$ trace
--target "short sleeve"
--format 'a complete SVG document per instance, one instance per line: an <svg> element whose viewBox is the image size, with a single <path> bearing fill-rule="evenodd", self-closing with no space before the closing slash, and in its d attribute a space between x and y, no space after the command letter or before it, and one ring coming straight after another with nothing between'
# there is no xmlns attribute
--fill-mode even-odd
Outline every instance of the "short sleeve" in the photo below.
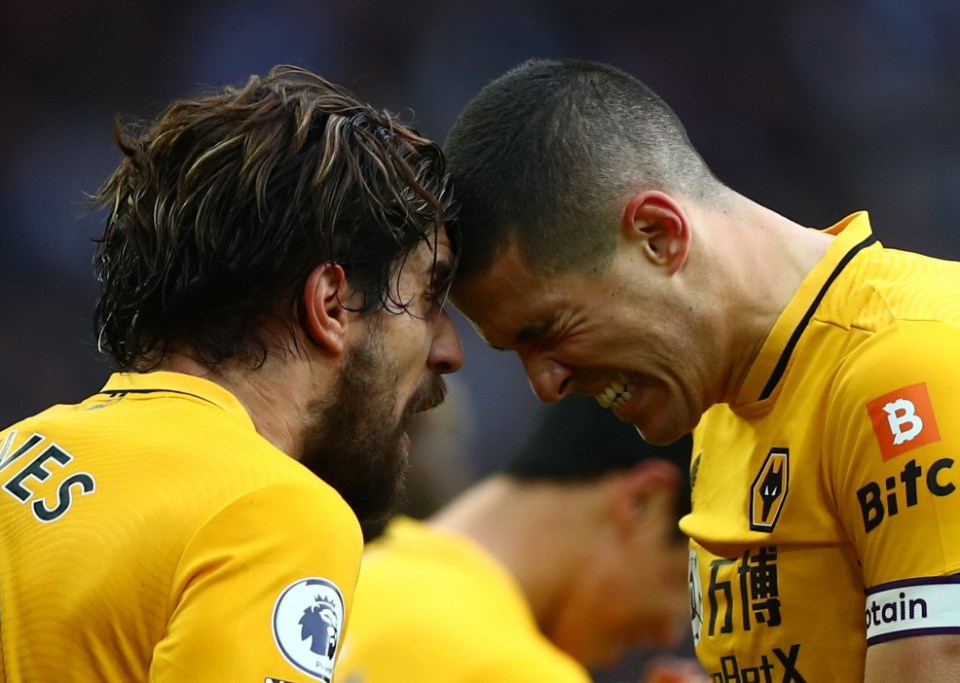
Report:
<svg viewBox="0 0 960 683"><path fill-rule="evenodd" d="M835 496L843 526L857 553L867 594L866 611L869 642L922 632L945 632L960 629L960 584L953 575L960 570L960 493L957 488L960 471L957 460L960 455L960 332L942 322L899 322L863 343L840 368L828 396L824 441L825 472ZM930 605L936 602L953 611L939 627L932 618Z"/></svg>
<svg viewBox="0 0 960 683"><path fill-rule="evenodd" d="M155 649L149 680L156 683L190 680L219 681L256 680L329 681L350 610L362 551L362 537L356 518L343 500L321 481L318 486L299 484L274 485L246 495L222 510L198 531L183 554L171 597L168 632Z"/></svg>

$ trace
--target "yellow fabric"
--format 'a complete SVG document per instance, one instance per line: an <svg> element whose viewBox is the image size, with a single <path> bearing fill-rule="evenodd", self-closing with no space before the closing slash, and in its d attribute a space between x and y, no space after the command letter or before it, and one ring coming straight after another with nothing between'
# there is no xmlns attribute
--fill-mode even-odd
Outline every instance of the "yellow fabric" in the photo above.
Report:
<svg viewBox="0 0 960 683"><path fill-rule="evenodd" d="M289 586L288 608L317 594L332 595L327 582L335 584L349 610L362 550L361 530L351 510L334 490L260 436L237 398L213 383L179 374L158 372L112 376L103 391L77 405L58 405L0 433L0 609L3 662L0 680L10 683L49 681L167 682L204 681L324 680L304 673L282 654L274 635L274 607ZM301 625L279 619L289 649L291 632L299 639ZM311 646L310 638L292 646Z"/></svg>
<svg viewBox="0 0 960 683"><path fill-rule="evenodd" d="M588 674L577 662L551 644L538 629L529 606L512 577L492 557L468 539L401 517L392 521L385 535L369 546L360 572L350 630L336 669L336 683L459 683L496 681L500 683L588 683Z"/></svg>
<svg viewBox="0 0 960 683"><path fill-rule="evenodd" d="M960 494L952 490L960 475L953 462L960 452L960 265L884 248L871 240L868 217L858 213L829 230L837 238L775 324L732 405L716 405L703 418L696 431L692 468L693 510L680 524L691 539L691 592L698 657L715 680L862 681L871 605L865 592L901 589L901 579L928 580L956 596L954 578L936 579L960 571ZM895 409L909 399L920 409L929 396L923 428ZM893 630L905 628L896 607L881 614ZM791 354L787 346L798 329L802 332ZM904 440L896 446L893 422ZM960 616L941 615L942 619L958 621Z"/></svg>

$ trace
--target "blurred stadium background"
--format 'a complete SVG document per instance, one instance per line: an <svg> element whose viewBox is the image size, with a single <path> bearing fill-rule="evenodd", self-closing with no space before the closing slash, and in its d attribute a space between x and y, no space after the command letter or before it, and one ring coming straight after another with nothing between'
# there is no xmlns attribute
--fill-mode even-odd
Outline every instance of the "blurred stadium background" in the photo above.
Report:
<svg viewBox="0 0 960 683"><path fill-rule="evenodd" d="M606 60L628 70L657 89L680 114L696 144L721 178L733 187L806 224L822 227L857 209L868 209L883 242L948 258L960 258L960 49L960 4L952 0L739 0L733 3L681 0L540 0L276 0L270 1L184 0L15 0L6 3L0 27L0 93L0 379L0 423L6 424L49 403L79 399L100 383L109 369L96 352L90 321L96 289L91 272L92 239L101 226L84 199L118 162L109 131L114 115L151 116L165 101L203 86L237 83L280 62L300 63L344 84L374 104L391 109L427 135L442 140L460 108L484 83L528 57L571 56ZM497 466L526 434L539 409L513 357L484 349L468 325L461 324L468 358L457 390L468 394L475 419L462 448L479 475Z"/></svg>

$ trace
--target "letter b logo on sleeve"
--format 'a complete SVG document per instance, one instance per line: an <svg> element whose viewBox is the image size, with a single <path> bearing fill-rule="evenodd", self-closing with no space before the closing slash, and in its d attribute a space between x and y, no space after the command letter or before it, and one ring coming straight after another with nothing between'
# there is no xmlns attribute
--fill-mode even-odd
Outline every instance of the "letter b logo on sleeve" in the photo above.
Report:
<svg viewBox="0 0 960 683"><path fill-rule="evenodd" d="M877 438L883 460L887 461L911 450L941 440L926 383L918 383L891 392L869 402L866 406Z"/></svg>

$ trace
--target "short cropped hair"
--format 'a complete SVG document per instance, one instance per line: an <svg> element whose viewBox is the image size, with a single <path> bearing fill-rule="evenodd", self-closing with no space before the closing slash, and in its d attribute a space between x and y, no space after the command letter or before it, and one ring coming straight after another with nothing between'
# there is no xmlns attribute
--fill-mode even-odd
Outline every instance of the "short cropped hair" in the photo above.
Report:
<svg viewBox="0 0 960 683"><path fill-rule="evenodd" d="M123 156L119 166L93 198L109 212L94 262L101 290L94 319L100 345L120 369L141 371L155 367L168 353L184 347L209 367L234 359L257 366L267 358L266 323L278 320L292 330L303 321L302 291L309 273L323 262L342 265L351 288L361 296L357 311L400 310L408 303L394 300L396 271L406 256L426 240L435 240L452 210L444 159L439 147L385 113L362 103L350 91L300 67L278 66L265 77L253 76L244 85L173 102L151 124L114 124L114 136Z"/></svg>
<svg viewBox="0 0 960 683"><path fill-rule="evenodd" d="M589 482L610 473L627 470L641 462L651 459L664 459L673 463L680 469L681 483L678 491L677 510L678 518L690 511L690 466L693 443L689 433L668 446L656 446L644 441L635 427L619 420L607 409L601 408L594 398L578 395L572 395L548 407L545 416L514 459L504 467L503 472L517 481L574 482Z"/></svg>
<svg viewBox="0 0 960 683"><path fill-rule="evenodd" d="M596 270L612 259L616 238L619 205L638 188L680 192L695 198L705 198L721 187L690 142L678 117L653 91L633 77L609 65L581 60L529 60L484 87L460 114L443 145L460 208L459 221L464 256L457 278L464 279L487 272L498 252L514 239L531 272L547 275L568 271Z"/></svg>

